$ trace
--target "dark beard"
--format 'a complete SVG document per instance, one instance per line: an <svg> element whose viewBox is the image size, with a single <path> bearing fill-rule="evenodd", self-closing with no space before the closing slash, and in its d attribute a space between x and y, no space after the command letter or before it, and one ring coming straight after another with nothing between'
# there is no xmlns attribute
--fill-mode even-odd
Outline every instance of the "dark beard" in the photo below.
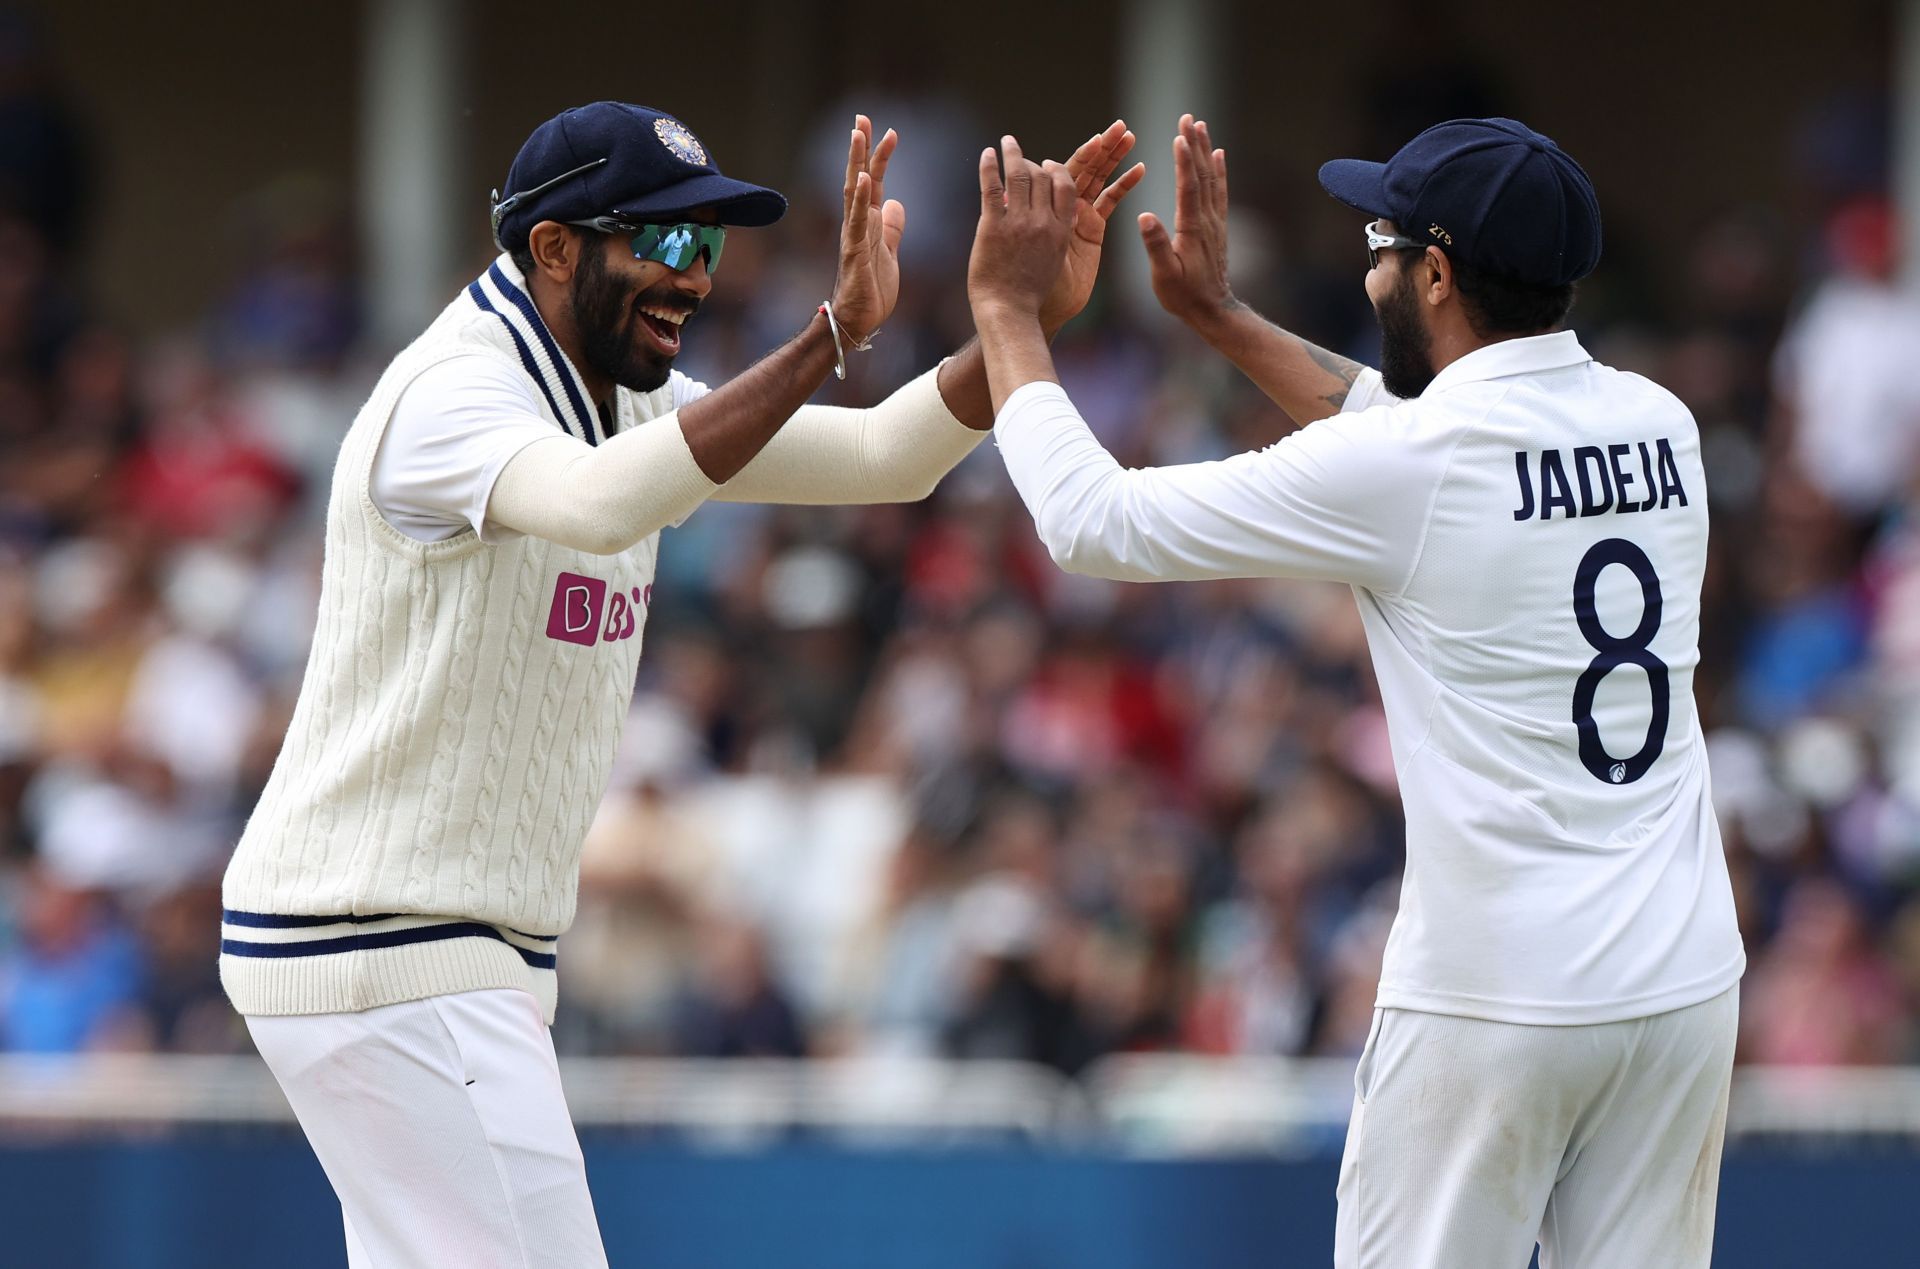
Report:
<svg viewBox="0 0 1920 1269"><path fill-rule="evenodd" d="M571 312L588 367L620 386L636 392L652 392L667 383L673 358L662 355L638 341L635 325L643 321L637 309L640 304L695 312L699 303L665 285L638 292L627 290L606 268L605 257L610 239L602 234L583 251L571 298Z"/></svg>
<svg viewBox="0 0 1920 1269"><path fill-rule="evenodd" d="M1420 396L1438 374L1433 366L1430 334L1421 322L1411 269L1405 269L1383 303L1376 306L1376 317L1381 333L1381 368L1383 387L1396 398L1409 399Z"/></svg>

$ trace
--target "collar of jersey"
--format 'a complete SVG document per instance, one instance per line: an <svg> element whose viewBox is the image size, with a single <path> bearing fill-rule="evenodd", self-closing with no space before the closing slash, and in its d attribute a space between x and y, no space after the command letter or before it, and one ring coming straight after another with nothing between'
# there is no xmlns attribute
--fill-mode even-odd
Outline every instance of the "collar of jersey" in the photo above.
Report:
<svg viewBox="0 0 1920 1269"><path fill-rule="evenodd" d="M572 435L595 446L604 438L596 412L588 404L590 398L580 375L554 339L525 286L525 278L504 252L466 289L469 300L498 319L503 326L525 370L536 382L560 426Z"/></svg>
<svg viewBox="0 0 1920 1269"><path fill-rule="evenodd" d="M1546 334L1503 340L1475 350L1459 358L1440 371L1423 396L1467 383L1564 368L1581 364L1592 360L1573 331L1558 331Z"/></svg>

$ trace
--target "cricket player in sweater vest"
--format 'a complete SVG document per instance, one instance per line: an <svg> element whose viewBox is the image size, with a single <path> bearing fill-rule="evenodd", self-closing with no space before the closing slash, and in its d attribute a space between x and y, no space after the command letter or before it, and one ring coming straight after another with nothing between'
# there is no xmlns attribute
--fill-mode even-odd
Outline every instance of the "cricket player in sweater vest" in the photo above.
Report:
<svg viewBox="0 0 1920 1269"><path fill-rule="evenodd" d="M1708 516L1698 436L1688 409L1652 382L1597 364L1560 323L1601 249L1598 204L1585 172L1550 140L1508 119L1450 121L1422 133L1386 162L1332 161L1319 177L1333 197L1368 215L1366 289L1382 327L1382 371L1365 369L1270 325L1235 300L1226 285L1226 158L1189 116L1175 142L1176 226L1140 218L1158 299L1238 366L1302 427L1277 445L1217 462L1125 472L1100 446L1057 383L1039 315L1075 216L1072 180L1027 162L1005 138L1005 182L991 150L981 157L983 205L968 281L1007 467L1055 560L1071 571L1127 580L1300 576L1352 584L1379 680L1407 822L1407 862L1339 1176L1335 1263L1342 1269L1524 1269L1537 1240L1543 1269L1705 1269L1709 1262L1743 952L1709 792L1705 748L1692 694Z"/></svg>
<svg viewBox="0 0 1920 1269"><path fill-rule="evenodd" d="M675 117L608 101L570 110L538 127L519 152L492 210L499 255L388 368L344 439L332 485L318 628L284 748L225 875L221 973L227 991L289 1099L341 1201L353 1269L586 1269L606 1262L548 1031L556 1002L557 942L574 916L581 841L604 789L635 678L660 533L709 499L822 504L917 500L978 443L993 418L977 342L865 412L804 404L877 330L894 307L905 210L883 192L896 137L859 118L850 136L838 268L832 293L793 339L729 383L710 389L671 369L685 326L713 285L730 228L771 225L787 206L779 193L723 176L697 136ZM1088 300L1107 218L1143 169L1110 179L1133 139L1119 123L1090 139L1070 161L1086 204L1043 318L1055 331Z"/></svg>

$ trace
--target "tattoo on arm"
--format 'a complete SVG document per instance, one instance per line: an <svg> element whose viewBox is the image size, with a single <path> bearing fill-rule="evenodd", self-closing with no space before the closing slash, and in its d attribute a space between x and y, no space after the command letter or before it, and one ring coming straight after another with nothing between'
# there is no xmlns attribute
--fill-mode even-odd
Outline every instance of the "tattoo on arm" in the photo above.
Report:
<svg viewBox="0 0 1920 1269"><path fill-rule="evenodd" d="M1309 342L1241 305L1230 309L1227 317L1204 336L1215 349L1223 353L1299 426L1341 411L1365 365Z"/></svg>
<svg viewBox="0 0 1920 1269"><path fill-rule="evenodd" d="M1300 340L1303 349L1314 363L1338 381L1338 385L1320 398L1337 410L1342 407L1354 383L1363 367L1359 363L1326 350L1305 340Z"/></svg>

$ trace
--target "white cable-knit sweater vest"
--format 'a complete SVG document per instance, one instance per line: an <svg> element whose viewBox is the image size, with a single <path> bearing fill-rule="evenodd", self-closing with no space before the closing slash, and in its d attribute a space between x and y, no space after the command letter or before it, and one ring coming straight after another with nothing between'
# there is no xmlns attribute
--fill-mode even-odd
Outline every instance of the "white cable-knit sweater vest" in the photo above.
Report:
<svg viewBox="0 0 1920 1269"><path fill-rule="evenodd" d="M546 329L511 263L502 257L390 365L345 437L332 482L318 623L300 697L280 755L225 874L221 977L234 1006L246 1015L353 1011L438 994L495 987L527 988L553 1017L557 939L574 918L581 842L602 795L634 682L656 558L657 534L619 555L593 556L527 536L488 546L471 531L429 544L404 536L379 515L368 492L372 463L401 391L428 366L457 355L486 354L505 361L537 385L554 426L595 445L605 437L582 383ZM646 395L620 391L615 430L670 410L670 388Z"/></svg>

